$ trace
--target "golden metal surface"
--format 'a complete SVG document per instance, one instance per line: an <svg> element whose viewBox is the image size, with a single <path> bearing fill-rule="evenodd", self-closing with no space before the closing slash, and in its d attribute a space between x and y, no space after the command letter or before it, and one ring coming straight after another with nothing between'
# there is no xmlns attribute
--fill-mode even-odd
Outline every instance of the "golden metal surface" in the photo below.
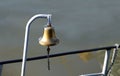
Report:
<svg viewBox="0 0 120 76"><path fill-rule="evenodd" d="M48 26L44 28L43 36L39 41L40 45L45 46L53 46L59 43L59 41L56 37L54 29L52 26Z"/></svg>

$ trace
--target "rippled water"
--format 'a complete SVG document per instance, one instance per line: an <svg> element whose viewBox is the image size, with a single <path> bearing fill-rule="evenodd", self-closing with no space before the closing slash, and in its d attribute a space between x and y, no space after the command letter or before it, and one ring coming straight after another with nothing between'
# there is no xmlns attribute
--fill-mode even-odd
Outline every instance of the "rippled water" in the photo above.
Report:
<svg viewBox="0 0 120 76"><path fill-rule="evenodd" d="M40 13L49 13L53 15L52 18L52 22L54 27L55 27L57 35L60 40L60 44L56 46L51 48L51 53L55 53L68 51L98 47L113 45L116 43L120 43L120 38L119 34L120 30L119 31L120 25L120 1L118 0L65 0L33 0L35 1L29 0L1 0L0 3L0 36L1 34L0 41L0 61L5 60L21 58L22 57L22 53L23 43L24 37L25 25L30 18L34 15ZM52 76L52 72L53 74L55 70L59 70L62 72L60 73L68 72L68 74L63 76L69 76L78 75L85 72L84 68L80 73L78 68L77 70L77 66L73 66L73 64L75 65L84 64L80 61L76 61L79 59L78 55L73 55L75 56L71 56L57 58L52 60L51 65L52 63L56 66L53 66L52 64L53 70L50 74L47 70L47 73L43 73L42 76L46 76L50 75ZM29 49L28 57L30 57L42 55L46 54L46 47L39 46L38 42L38 38L42 35L43 25L47 24L46 23L46 20L40 19L41 20L37 20L31 25L35 26L31 26L30 38ZM43 72L47 69L47 65L46 60L41 60L43 61L38 61L29 63L28 66L29 66L27 70L28 70L27 75L35 76L39 75L39 70ZM15 72L11 70L17 70L15 75L19 76L20 72L19 68L20 68L21 63L19 63L12 65L12 64L4 66L3 71L3 75L1 76L13 76ZM113 76L119 76L120 74L120 60L119 62L120 57L120 53L119 51L117 59L114 65L112 73ZM98 55L95 60L99 61L101 64L101 58L103 58L103 53L99 52ZM57 72L53 75L58 76L59 72L58 74ZM29 67L32 66L37 64L37 66L33 67ZM39 68L38 68L38 63L41 63L40 64ZM33 71L30 69L33 69L37 71ZM40 69L41 64L43 67ZM72 69L76 69L76 70L72 70ZM89 63L92 63L92 59L91 62ZM99 71L99 69L96 70ZM96 65L97 67L97 62ZM90 66L85 66L88 67ZM56 68L58 67L59 69Z"/></svg>

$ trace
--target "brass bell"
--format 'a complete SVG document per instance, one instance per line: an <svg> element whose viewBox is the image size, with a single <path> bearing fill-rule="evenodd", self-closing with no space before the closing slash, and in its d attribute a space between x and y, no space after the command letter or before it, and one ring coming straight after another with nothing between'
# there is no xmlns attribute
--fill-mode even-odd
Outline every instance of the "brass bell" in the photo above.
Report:
<svg viewBox="0 0 120 76"><path fill-rule="evenodd" d="M44 27L43 37L39 40L39 43L43 46L53 46L59 43L59 39L57 39L55 33L54 29L51 25L47 25L49 26Z"/></svg>
<svg viewBox="0 0 120 76"><path fill-rule="evenodd" d="M50 70L50 64L49 57L50 47L48 46L53 46L59 43L59 39L57 39L55 33L54 29L51 25L50 23L49 25L48 25L45 27L44 28L43 36L40 40L39 38L39 44L43 46L47 46L48 47L47 49L47 53L48 55L47 54L48 62L48 70Z"/></svg>

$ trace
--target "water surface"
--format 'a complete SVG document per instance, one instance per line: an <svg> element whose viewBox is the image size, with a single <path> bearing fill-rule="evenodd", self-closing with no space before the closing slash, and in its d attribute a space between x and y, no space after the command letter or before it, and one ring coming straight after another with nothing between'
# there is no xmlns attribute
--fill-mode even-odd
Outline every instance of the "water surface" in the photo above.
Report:
<svg viewBox="0 0 120 76"><path fill-rule="evenodd" d="M52 23L56 30L57 36L60 40L60 44L56 46L51 48L51 53L56 53L70 51L74 50L91 48L98 47L113 45L116 43L120 43L120 38L119 34L120 30L119 31L120 25L120 1L118 0L73 0L33 0L35 1L29 0L9 0L11 1L5 0L1 0L0 3L0 36L1 34L0 41L0 61L5 60L22 58L22 51L24 39L24 36L25 26L27 22L33 15L41 13L41 14L45 13L49 13L53 15L52 18ZM51 71L47 71L47 60L43 60L32 62L28 62L27 66L27 72L26 76L54 76L52 75L57 76L63 74L63 76L77 76L80 74L87 73L96 72L100 71L100 64L102 60L98 60L102 58L103 58L103 53L99 53L97 57L92 59L88 61L88 63L81 60L78 55L69 56L52 59L51 60L51 65L52 69ZM28 57L38 56L47 54L46 53L46 47L43 47L38 44L38 38L42 35L43 25L45 25L47 21L43 19L39 19L34 22L31 27L30 38ZM2 76L18 76L20 75L20 71L21 63L16 63L18 64L13 64L5 65L3 68ZM115 64L112 72L113 76L119 76L120 74L120 70L119 59L120 51L119 54ZM96 62L94 66L98 66L98 68L91 70L93 66L93 62ZM87 71L86 68L90 68ZM79 66L80 63L81 66ZM98 62L95 61L100 61Z"/></svg>

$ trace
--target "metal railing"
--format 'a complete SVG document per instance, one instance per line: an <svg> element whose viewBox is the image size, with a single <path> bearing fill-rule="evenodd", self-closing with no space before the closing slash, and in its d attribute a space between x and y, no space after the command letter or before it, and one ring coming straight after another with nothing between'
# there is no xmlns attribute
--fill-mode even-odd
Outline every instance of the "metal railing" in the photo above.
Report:
<svg viewBox="0 0 120 76"><path fill-rule="evenodd" d="M82 53L89 52L100 51L105 50L109 49L107 50L116 48L116 46L108 46L106 47L102 47L90 49L81 50L77 50L66 52L58 53L54 54L50 54L49 58L50 56L50 58L62 56L75 54ZM1 65L5 64L9 64L14 63L22 62L22 59L12 59L14 60L1 61L0 63ZM44 56L39 56L28 58L27 57L27 61L38 60L42 59L46 59L47 57L47 55L42 55ZM120 47L120 46L118 47L119 49Z"/></svg>
<svg viewBox="0 0 120 76"><path fill-rule="evenodd" d="M117 55L118 48L120 48L120 45L119 44L115 44L115 46L100 47L98 48L88 49L82 50L78 50L67 52L52 54L51 53L49 57L52 58L62 56L75 54L88 52L101 51L105 50L105 54L104 63L103 67L102 72L98 73L94 73L81 75L79 76L107 76L109 73L114 63L115 59ZM22 59L12 59L14 60L1 61L0 64L1 65L15 63L22 62ZM46 59L47 57L47 55L42 55L44 56L39 56L28 58L27 57L27 61L31 61L35 60ZM113 50L113 53L111 61L111 65L109 66L108 67L108 62L110 58L110 54ZM2 70L1 68L0 70Z"/></svg>
<svg viewBox="0 0 120 76"><path fill-rule="evenodd" d="M107 76L110 72L115 60L117 53L118 48L120 48L119 44L115 44L115 46L112 46L97 48L83 50L79 50L67 52L53 54L49 55L49 58L57 57L67 55L77 54L80 53L91 52L95 51L106 50L105 53L104 61L103 66L102 72L100 73L95 73L91 74L79 75L82 76L102 76L100 75L105 76ZM0 74L1 76L2 65L7 64L13 63L22 62L21 75L21 76L25 76L26 61L38 60L48 58L48 55L40 56L29 58L27 58L28 45L29 37L30 26L35 19L42 18L46 18L48 20L47 24L51 24L51 14L38 14L34 16L27 22L26 26L25 35L24 42L23 55L23 59L17 59L13 60L1 61L0 64ZM111 49L115 49L113 51L113 55L111 60L111 64L109 67L108 64L110 62L108 62L110 58Z"/></svg>

